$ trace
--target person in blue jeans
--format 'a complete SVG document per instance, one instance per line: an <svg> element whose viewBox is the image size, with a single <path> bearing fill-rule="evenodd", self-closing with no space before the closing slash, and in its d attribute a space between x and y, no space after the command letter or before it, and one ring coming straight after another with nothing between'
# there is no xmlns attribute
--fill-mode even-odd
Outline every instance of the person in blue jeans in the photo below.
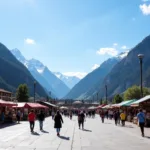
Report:
<svg viewBox="0 0 150 150"><path fill-rule="evenodd" d="M45 119L45 115L43 111L41 110L39 114L38 113L38 118L39 122L40 130L43 130L43 122Z"/></svg>
<svg viewBox="0 0 150 150"><path fill-rule="evenodd" d="M144 137L144 133L145 119L145 115L142 110L143 109L140 109L138 114L137 115L138 120L141 131L143 137Z"/></svg>

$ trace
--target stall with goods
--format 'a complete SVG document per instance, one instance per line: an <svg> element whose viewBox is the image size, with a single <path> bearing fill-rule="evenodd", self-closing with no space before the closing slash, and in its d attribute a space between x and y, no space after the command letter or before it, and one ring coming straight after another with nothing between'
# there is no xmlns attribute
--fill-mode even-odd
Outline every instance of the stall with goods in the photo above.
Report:
<svg viewBox="0 0 150 150"><path fill-rule="evenodd" d="M17 106L13 106L13 109L14 107L17 113L18 109L21 113L21 119L23 120L27 120L28 115L31 110L33 109L36 115L38 114L40 110L42 110L46 113L45 114L47 113L49 108L46 106L42 105L38 103L17 103L18 105Z"/></svg>
<svg viewBox="0 0 150 150"><path fill-rule="evenodd" d="M137 110L141 108L141 110L142 108L146 116L146 124L144 124L148 127L150 127L150 95L149 95L147 96L146 96L136 101L131 104L132 107L137 109ZM134 118L134 119L137 124L138 122L137 121L137 117Z"/></svg>
<svg viewBox="0 0 150 150"><path fill-rule="evenodd" d="M13 102L9 101L5 101L0 99L0 122L3 123L8 122L12 122L13 120L13 106L17 106L17 104Z"/></svg>

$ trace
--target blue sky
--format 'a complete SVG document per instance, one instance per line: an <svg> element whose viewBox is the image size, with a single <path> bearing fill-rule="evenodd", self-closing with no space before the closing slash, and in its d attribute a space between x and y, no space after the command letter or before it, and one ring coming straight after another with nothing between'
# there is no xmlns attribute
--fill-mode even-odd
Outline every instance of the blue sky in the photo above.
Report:
<svg viewBox="0 0 150 150"><path fill-rule="evenodd" d="M17 48L22 52L25 57L29 59L33 57L44 63L52 71L57 71L68 74L74 74L81 75L92 71L92 66L97 66L107 59L121 52L132 48L146 36L150 34L150 0L12 0L0 0L0 16L1 20L0 27L0 41L10 49Z"/></svg>

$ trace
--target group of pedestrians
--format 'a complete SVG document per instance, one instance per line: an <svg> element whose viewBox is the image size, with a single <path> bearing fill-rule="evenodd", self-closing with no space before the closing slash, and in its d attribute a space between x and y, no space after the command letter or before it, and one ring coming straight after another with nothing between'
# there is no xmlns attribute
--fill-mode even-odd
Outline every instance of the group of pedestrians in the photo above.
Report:
<svg viewBox="0 0 150 150"><path fill-rule="evenodd" d="M39 114L38 114L36 119L36 116L33 110L31 110L31 111L28 115L28 119L30 126L31 133L34 133L35 120L38 119L39 123L39 127L42 132L43 130L43 123L45 119L45 115L43 111L41 110ZM54 128L56 128L57 135L59 136L60 134L60 130L62 126L63 120L61 115L59 111L57 111L57 113L53 115L52 114L52 118L54 121Z"/></svg>
<svg viewBox="0 0 150 150"><path fill-rule="evenodd" d="M118 123L119 125L121 120L121 125L124 126L125 126L126 117L126 113L122 111L121 113L119 110L116 110L112 113L110 113L114 115L110 116L110 119L114 118L115 124L117 127ZM142 136L144 137L145 134L144 133L145 120L146 118L145 119L145 115L142 110L143 109L140 109L138 115L137 113L138 122L139 128L140 126ZM107 114L109 114L108 111L104 112L104 110L102 110L99 112L101 119L102 123L104 123L105 116L108 120L108 118Z"/></svg>

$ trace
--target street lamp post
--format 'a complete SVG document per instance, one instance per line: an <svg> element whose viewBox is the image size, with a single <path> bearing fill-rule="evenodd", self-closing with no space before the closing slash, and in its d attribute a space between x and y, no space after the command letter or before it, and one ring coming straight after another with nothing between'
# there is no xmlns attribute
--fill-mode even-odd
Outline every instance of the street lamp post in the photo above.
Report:
<svg viewBox="0 0 150 150"><path fill-rule="evenodd" d="M34 81L34 104L35 102L35 95L36 85L36 81Z"/></svg>
<svg viewBox="0 0 150 150"><path fill-rule="evenodd" d="M107 85L105 85L105 92L106 96L105 94L106 98L106 105L107 103Z"/></svg>
<svg viewBox="0 0 150 150"><path fill-rule="evenodd" d="M142 69L143 65L143 59L144 55L142 54L138 54L138 57L140 61L140 80L141 84L140 82L141 94L141 99L143 96L143 86L142 81L143 83L142 79L143 81L143 67Z"/></svg>
<svg viewBox="0 0 150 150"><path fill-rule="evenodd" d="M98 91L97 93L97 103L98 101Z"/></svg>

